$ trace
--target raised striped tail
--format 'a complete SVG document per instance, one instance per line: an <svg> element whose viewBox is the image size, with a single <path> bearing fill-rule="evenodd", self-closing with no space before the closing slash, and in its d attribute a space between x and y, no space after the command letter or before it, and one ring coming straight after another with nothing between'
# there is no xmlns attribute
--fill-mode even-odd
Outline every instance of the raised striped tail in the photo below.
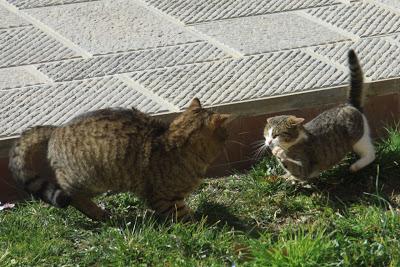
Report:
<svg viewBox="0 0 400 267"><path fill-rule="evenodd" d="M350 49L348 53L348 59L350 71L350 78L351 76L350 84L350 88L348 96L348 100L349 104L350 104L359 110L362 111L363 103L363 89L364 83L363 72L357 56L354 50Z"/></svg>

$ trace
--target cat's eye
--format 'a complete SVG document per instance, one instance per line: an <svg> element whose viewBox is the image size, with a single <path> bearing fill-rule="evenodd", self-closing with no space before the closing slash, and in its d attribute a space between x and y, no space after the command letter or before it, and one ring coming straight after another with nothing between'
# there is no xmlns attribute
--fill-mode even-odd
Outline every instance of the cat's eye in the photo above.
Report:
<svg viewBox="0 0 400 267"><path fill-rule="evenodd" d="M280 135L277 134L273 134L272 137L274 139Z"/></svg>

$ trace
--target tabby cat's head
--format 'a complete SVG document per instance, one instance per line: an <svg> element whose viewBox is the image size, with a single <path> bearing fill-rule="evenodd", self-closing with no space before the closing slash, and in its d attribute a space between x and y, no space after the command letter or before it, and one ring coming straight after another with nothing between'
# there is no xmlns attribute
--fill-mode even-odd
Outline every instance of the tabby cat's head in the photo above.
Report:
<svg viewBox="0 0 400 267"><path fill-rule="evenodd" d="M277 116L269 118L266 125L264 129L265 144L271 149L276 146L279 146L283 148L288 148L295 143L299 138L302 133L302 126L304 119L289 115L283 115L281 116Z"/></svg>
<svg viewBox="0 0 400 267"><path fill-rule="evenodd" d="M168 130L169 140L173 141L175 145L180 146L187 143L194 145L202 143L206 143L210 146L219 147L223 145L228 137L228 132L226 126L232 115L216 113L202 108L199 100L195 97L187 109L171 122Z"/></svg>

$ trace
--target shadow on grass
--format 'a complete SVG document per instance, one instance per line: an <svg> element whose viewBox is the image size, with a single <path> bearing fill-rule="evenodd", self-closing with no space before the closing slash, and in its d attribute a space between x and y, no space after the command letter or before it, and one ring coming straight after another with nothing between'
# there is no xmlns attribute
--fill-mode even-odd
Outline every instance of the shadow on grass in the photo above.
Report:
<svg viewBox="0 0 400 267"><path fill-rule="evenodd" d="M195 220L201 220L201 218L206 218L206 225L215 225L218 227L228 227L232 228L236 231L240 231L252 238L258 238L261 230L256 225L252 225L247 222L251 220L242 219L238 217L231 213L227 207L218 203L210 202L203 202L198 208L195 214Z"/></svg>
<svg viewBox="0 0 400 267"><path fill-rule="evenodd" d="M258 238L261 231L256 225L252 225L247 222L252 220L250 219L242 219L232 214L226 206L217 203L209 202L203 202L197 209L192 220L185 223L198 223L204 220L206 226L213 226L222 229L227 227L236 231L240 231L249 237L254 238ZM123 229L135 230L142 228L142 226L151 227L155 228L165 226L167 227L174 223L171 219L160 218L150 210L142 211L141 212L139 207L136 211L132 211L127 214L121 214L113 213L111 219L105 223L110 226L116 227ZM88 219L83 221L76 222L76 226L88 230L97 231L101 231L101 227L104 226L104 222L95 222Z"/></svg>
<svg viewBox="0 0 400 267"><path fill-rule="evenodd" d="M400 206L399 196L400 194L400 167L399 163L400 155L394 152L384 154L377 158L375 162L356 173L350 173L349 170L350 163L356 160L354 157L348 159L346 163L329 172L322 175L323 178L313 183L314 190L317 190L328 196L334 207L339 208L347 204L360 202L365 203L366 199L369 199L369 204L381 204L379 199L383 199L392 205L396 207ZM376 198L370 198L371 194ZM371 202L372 199L376 200Z"/></svg>

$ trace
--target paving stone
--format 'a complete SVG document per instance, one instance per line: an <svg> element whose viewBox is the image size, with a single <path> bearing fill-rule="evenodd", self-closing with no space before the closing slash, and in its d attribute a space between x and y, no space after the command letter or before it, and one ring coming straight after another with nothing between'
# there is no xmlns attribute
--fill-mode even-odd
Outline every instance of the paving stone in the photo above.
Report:
<svg viewBox="0 0 400 267"><path fill-rule="evenodd" d="M40 65L38 69L56 81L71 80L82 79L135 71L173 66L198 62L210 61L230 57L221 50L205 42L189 44L131 52L127 53L102 56L98 56L88 59L83 59L71 60Z"/></svg>
<svg viewBox="0 0 400 267"><path fill-rule="evenodd" d="M396 35L392 35L389 37L400 44L400 34L394 34Z"/></svg>
<svg viewBox="0 0 400 267"><path fill-rule="evenodd" d="M104 0L73 5L57 6L26 10L29 14L36 18L84 49L94 54L104 54L108 53L142 49L200 41L201 39L193 35L182 27L178 25L161 18L157 15L131 0Z"/></svg>
<svg viewBox="0 0 400 267"><path fill-rule="evenodd" d="M0 6L0 29L13 27L24 26L28 25L30 24L23 19L15 14L14 14Z"/></svg>
<svg viewBox="0 0 400 267"><path fill-rule="evenodd" d="M20 28L16 28L5 30L0 30L0 67L7 67L31 64L39 63L71 58L78 57L73 51L65 47L57 41L34 27L24 27Z"/></svg>
<svg viewBox="0 0 400 267"><path fill-rule="evenodd" d="M271 96L282 95L311 90L315 87L319 89L338 85L347 82L347 74L315 59L299 50L293 50L247 57L236 60L231 59L221 62L213 62L183 66L166 69L153 70L133 73L129 76L134 80L161 97L181 108L188 104L193 97L199 97L206 106L249 100L253 100Z"/></svg>
<svg viewBox="0 0 400 267"><path fill-rule="evenodd" d="M94 1L99 1L97 0L6 0L10 3L16 6L21 9L27 9L32 8L49 6L62 5L68 4L85 2Z"/></svg>
<svg viewBox="0 0 400 267"><path fill-rule="evenodd" d="M36 75L35 75L29 71L27 67L16 67L12 68L0 69L0 90L14 88L22 87L26 86L35 85L46 83L46 81L43 77Z"/></svg>
<svg viewBox="0 0 400 267"><path fill-rule="evenodd" d="M377 1L392 7L398 10L399 12L400 10L400 1L396 0L375 0Z"/></svg>
<svg viewBox="0 0 400 267"><path fill-rule="evenodd" d="M392 11L370 3L360 2L355 2L350 5L339 5L310 9L307 12L312 15L331 24L362 37L371 36L382 35L396 32L400 32L400 16Z"/></svg>
<svg viewBox="0 0 400 267"><path fill-rule="evenodd" d="M313 48L315 52L331 59L347 67L347 53L351 48L356 51L363 67L364 72L366 75L374 80L378 80L400 76L400 44L396 45L381 38L369 38L367 39L362 39L358 42L347 42L317 47Z"/></svg>
<svg viewBox="0 0 400 267"><path fill-rule="evenodd" d="M307 0L303 1L281 0L273 0L269 1L257 0L238 0L234 1L226 0L200 0L196 1L190 0L147 0L148 3L168 14L175 17L184 22L189 24L230 18L259 15L278 12L301 9L313 7L323 6L340 3L339 1L333 0Z"/></svg>
<svg viewBox="0 0 400 267"><path fill-rule="evenodd" d="M0 91L0 101L2 104L0 107L0 136L4 136L19 133L27 127L35 125L53 124L58 125L67 121L77 115L89 110L94 110L107 107L124 107L128 108L133 106L145 112L152 113L162 111L163 107L134 89L128 86L116 78L106 78L102 79L94 79L82 81L76 81L51 85L26 87L21 89L9 90Z"/></svg>
<svg viewBox="0 0 400 267"><path fill-rule="evenodd" d="M330 30L303 17L293 13L286 13L284 14L273 14L262 16L247 17L195 25L194 28L246 54L253 54L307 46L328 43L348 39L348 38Z"/></svg>

